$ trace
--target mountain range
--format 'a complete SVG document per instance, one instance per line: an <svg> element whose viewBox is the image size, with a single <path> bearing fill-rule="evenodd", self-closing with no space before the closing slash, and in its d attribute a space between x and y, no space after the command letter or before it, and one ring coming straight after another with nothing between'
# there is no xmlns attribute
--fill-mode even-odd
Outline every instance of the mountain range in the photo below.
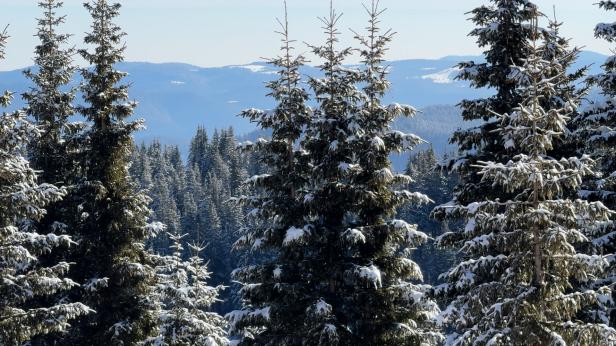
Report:
<svg viewBox="0 0 616 346"><path fill-rule="evenodd" d="M211 131L218 128L234 127L237 134L247 137L255 137L256 125L236 115L246 108L268 109L274 106L273 101L267 97L265 82L276 78L276 70L266 63L258 62L245 65L205 68L181 63L169 63L157 64L142 62L125 62L116 67L128 73L127 81L131 84L131 97L140 103L135 116L146 119L147 129L136 136L138 141L150 141L158 138L162 143L179 145L184 154L197 127L202 125ZM451 149L447 143L448 137L455 129L470 125L463 122L455 105L462 99L482 97L490 94L491 90L471 88L468 83L454 80L457 70L455 66L458 62L467 60L482 61L481 56L448 56L440 59L415 59L388 62L392 87L386 98L387 102L410 104L422 110L421 114L413 119L400 119L396 125L399 129L416 133L432 143L437 151L442 153ZM11 90L18 95L27 90L29 83L20 70L0 72L0 90ZM607 56L592 52L583 51L576 66L591 65L589 73L598 73ZM319 72L316 68L308 66L301 71L304 75L319 76ZM17 96L13 107L23 107L23 102ZM78 77L73 83L79 83Z"/></svg>

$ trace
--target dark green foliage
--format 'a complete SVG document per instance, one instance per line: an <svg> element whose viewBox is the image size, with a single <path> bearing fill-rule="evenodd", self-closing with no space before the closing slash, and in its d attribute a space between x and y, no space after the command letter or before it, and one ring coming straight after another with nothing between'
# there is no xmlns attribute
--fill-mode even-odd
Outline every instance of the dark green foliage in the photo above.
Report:
<svg viewBox="0 0 616 346"><path fill-rule="evenodd" d="M143 144L133 150L130 174L140 187L146 190L153 201L151 205L153 212L151 219L166 224L168 230L182 234L187 234L190 241L208 244L204 259L209 262L208 267L212 272L212 282L217 285L224 285L230 288L221 292L221 301L214 305L215 310L223 313L239 306L236 298L237 288L231 281L230 273L237 265L240 258L239 254L232 253L231 248L244 224L243 209L231 201L232 196L242 193L250 164L253 160L251 153L244 153L239 150L233 129L215 131L210 142L205 128L198 128L193 139L187 162L183 162L181 153L176 146L164 146L156 141L147 146ZM168 237L160 236L149 241L147 246L157 253L166 254L169 246Z"/></svg>
<svg viewBox="0 0 616 346"><path fill-rule="evenodd" d="M587 177L583 187L579 193L581 197L590 201L600 201L612 210L616 210L616 146L616 105L614 101L616 94L616 59L613 53L602 66L603 70L600 74L592 76L588 79L590 85L599 89L601 93L601 97L588 105L575 120L576 130L574 138L579 146L580 150L590 155L597 163L597 169L601 172L600 176ZM616 231L614 223L614 215L609 224L597 229L591 229L590 237L594 239L593 243L598 253L614 253L616 249ZM600 38L610 43L616 42L615 23L599 23L595 28L595 37ZM596 286L608 284L614 285L616 281L616 260L610 260L610 268L609 273L597 281ZM614 293L611 301L604 301L610 312L610 326L616 327L616 311L614 301L616 301L616 293ZM598 6L602 9L613 13L616 9L616 1L599 1ZM606 235L604 229L610 230Z"/></svg>
<svg viewBox="0 0 616 346"><path fill-rule="evenodd" d="M143 126L141 121L129 122L127 118L132 115L136 102L128 102L128 85L122 83L125 73L115 70L114 65L123 60L124 47L121 41L124 34L112 21L119 15L120 5L103 0L96 0L85 4L93 19L91 30L85 37L85 43L93 46L93 51L80 50L81 55L91 66L81 71L84 81L81 89L86 105L77 109L91 123L80 143L85 149L82 158L83 170L77 193L79 219L74 221L76 229L70 231L78 242L71 254L71 260L76 262L70 273L71 277L83 286L73 292L73 297L82 300L95 310L96 314L81 320L62 342L66 344L87 345L132 345L150 335L154 326L153 305L149 296L154 275L143 243L152 231L146 222L150 212L148 208L149 199L132 183L127 171L132 145L132 133Z"/></svg>
<svg viewBox="0 0 616 346"><path fill-rule="evenodd" d="M470 36L476 37L478 46L484 49L485 63L463 62L458 65L461 71L457 78L471 83L471 87L480 88L490 87L494 89L495 94L488 98L472 100L463 100L460 104L463 119L467 121L480 120L485 121L480 126L454 132L450 142L457 145L460 156L451 161L452 167L460 173L461 183L456 190L455 201L462 204L469 202L480 196L489 196L500 193L493 190L490 185L482 184L474 166L478 162L509 157L512 153L506 151L501 137L493 131L500 121L495 114L510 113L522 100L518 90L519 82L512 78L513 66L521 66L528 53L526 41L532 34L527 24L537 10L536 6L528 0L490 0L488 5L483 5L471 11L471 21L478 27L471 31Z"/></svg>
<svg viewBox="0 0 616 346"><path fill-rule="evenodd" d="M76 135L82 126L76 123L72 123L68 120L75 112L73 105L76 90L68 85L76 72L73 63L74 49L64 48L70 35L57 33L57 27L65 22L65 16L59 16L56 11L62 8L62 2L54 0L45 0L38 5L44 10L44 17L38 20L38 30L37 35L40 41L35 50L35 68L26 70L24 74L33 81L34 86L27 92L22 95L27 104L26 111L36 122L42 132L40 139L30 145L30 159L33 167L41 171L40 179L45 182L52 183L60 183L66 186L79 174L76 153L78 149L75 144ZM43 223L53 220L61 221L54 217L62 207L54 205L50 208L50 212Z"/></svg>
<svg viewBox="0 0 616 346"><path fill-rule="evenodd" d="M24 149L41 135L42 131L30 122L24 112L18 111L11 113L0 113L0 345L24 345L34 337L56 332L65 332L75 318L93 312L82 303L75 303L48 301L47 297L69 290L77 285L74 281L65 277L70 265L65 261L49 263L43 263L38 260L39 256L52 252L57 253L73 243L70 237L51 233L52 229L36 228L37 224L45 215L47 206L61 200L66 194L66 189L45 183L38 184L38 173L23 155ZM13 97L12 93L7 91L0 95L0 107L8 107ZM4 58L4 46L8 37L5 31L0 31L0 60ZM38 232L50 232L47 235Z"/></svg>
<svg viewBox="0 0 616 346"><path fill-rule="evenodd" d="M428 195L437 206L450 200L457 181L457 176L440 170L439 163L449 159L445 156L440 162L431 146L427 149L418 152L410 158L405 173L412 178L413 182L407 188ZM445 272L451 265L455 257L455 252L436 248L431 242L415 250L412 257L421 267L425 282L433 285L438 282L439 275ZM450 225L446 222L442 222L435 220L430 217L434 204L428 204L420 206L403 206L398 209L398 217L412 224L416 224L431 237L437 237L452 227L456 227L456 224Z"/></svg>
<svg viewBox="0 0 616 346"><path fill-rule="evenodd" d="M311 47L314 54L322 60L320 67L324 77L308 79L318 105L313 114L305 112L306 93L301 88L296 70L303 60L291 60L288 36L284 35L283 58L274 62L282 68L280 81L269 85L278 104L276 110L265 112L251 110L244 113L259 122L264 129L272 129L272 139L256 144L271 173L252 178L259 194L242 198L254 209L250 212L257 227L237 242L242 247L263 253L271 251L273 259L265 263L239 268L234 276L244 283L243 294L245 309L228 315L234 329L255 337L244 341L248 344L267 345L399 345L438 342L439 335L430 331L427 319L439 310L425 295L425 287L415 283L421 279L421 271L410 258L411 248L426 241L427 237L414 226L400 220L394 220L395 208L407 202L422 203L429 201L426 195L395 189L394 185L409 181L408 176L391 173L390 153L407 150L422 141L416 136L391 130L390 126L398 115L414 116L415 110L409 106L380 104L389 87L386 68L382 66L384 53L392 36L390 31L381 33L378 27L380 13L377 2L373 2L367 36L355 35L361 45L362 69L351 69L343 65L352 52L351 48L337 49L339 16L331 8L330 17L322 19L327 39L324 45ZM298 125L309 114L305 130Z"/></svg>
<svg viewBox="0 0 616 346"><path fill-rule="evenodd" d="M292 42L289 37L289 28L286 20L281 22L282 54L269 62L278 70L279 78L269 83L270 95L279 104L273 111L247 110L242 115L257 123L261 128L271 131L271 140L260 139L255 143L247 143L246 147L255 151L257 157L266 167L267 174L257 175L250 179L254 194L239 197L239 201L249 208L247 231L236 243L236 248L244 250L250 257L248 263L233 272L234 278L243 283L242 294L244 305L242 311L234 311L227 316L231 323L231 332L243 334L247 344L281 344L296 345L306 340L306 327L303 323L307 313L306 308L312 303L310 286L305 285L306 268L303 263L304 253L284 240L288 230L303 228L305 207L301 197L309 167L305 161L305 152L297 143L312 111L305 105L309 95L301 86L301 76L299 72L305 61L302 56L294 56Z"/></svg>

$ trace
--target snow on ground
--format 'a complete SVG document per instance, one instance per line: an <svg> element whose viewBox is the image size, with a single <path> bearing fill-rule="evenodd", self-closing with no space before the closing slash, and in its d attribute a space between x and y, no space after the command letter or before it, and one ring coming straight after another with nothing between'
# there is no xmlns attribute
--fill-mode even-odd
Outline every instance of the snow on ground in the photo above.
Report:
<svg viewBox="0 0 616 346"><path fill-rule="evenodd" d="M267 69L267 66L261 65L251 64L247 64L249 65L240 65L228 66L231 68L239 68L246 69L254 73L272 74L276 74L278 72Z"/></svg>

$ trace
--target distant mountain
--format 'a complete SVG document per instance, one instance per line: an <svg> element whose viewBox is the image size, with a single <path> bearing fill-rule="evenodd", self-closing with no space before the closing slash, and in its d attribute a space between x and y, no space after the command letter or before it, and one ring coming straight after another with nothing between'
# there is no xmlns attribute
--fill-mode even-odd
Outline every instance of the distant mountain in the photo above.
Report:
<svg viewBox="0 0 616 346"><path fill-rule="evenodd" d="M205 68L184 64L175 63L157 64L137 62L121 63L118 68L129 73L128 81L132 84L130 96L140 103L136 115L146 119L148 129L138 134L138 140L148 141L156 138L165 143L180 145L184 153L198 125L211 129L233 126L239 134L247 134L255 130L255 125L237 116L240 111L250 107L267 109L273 106L272 101L266 95L265 82L275 78L276 71L266 64L262 63L214 68ZM453 130L466 125L461 121L458 110L454 107L461 99L481 97L489 94L490 90L477 90L469 87L468 83L453 80L457 71L454 66L461 61L470 60L481 61L482 57L464 56L449 56L434 60L422 59L395 61L390 62L392 89L385 100L410 104L425 111L414 120L401 120L397 125L405 130L416 132L432 142L440 153L447 150L447 139ZM27 90L29 84L20 71L0 72L0 90L11 90L19 94ZM583 52L577 65L595 64L591 67L591 73L597 73L606 56L591 52ZM318 76L318 72L310 66L301 71L310 76ZM24 104L18 98L13 107L20 107Z"/></svg>

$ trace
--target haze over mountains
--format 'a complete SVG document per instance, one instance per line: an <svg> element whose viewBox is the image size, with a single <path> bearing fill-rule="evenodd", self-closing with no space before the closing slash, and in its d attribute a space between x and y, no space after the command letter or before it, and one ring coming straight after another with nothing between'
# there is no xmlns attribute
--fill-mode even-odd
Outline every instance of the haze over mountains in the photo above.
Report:
<svg viewBox="0 0 616 346"><path fill-rule="evenodd" d="M140 62L129 62L119 65L120 69L129 73L128 81L132 84L130 96L140 102L136 114L147 120L147 130L138 134L137 141L149 141L157 139L166 144L177 144L185 154L190 140L199 124L210 130L233 126L238 134L250 137L256 126L236 115L242 110L250 107L266 109L273 106L272 100L266 96L267 92L264 83L274 78L275 70L265 63L253 63L248 65L205 68L179 63L156 64ZM441 153L453 149L447 145L448 136L456 129L468 125L463 123L454 105L464 98L474 98L488 95L490 91L470 88L468 83L453 80L457 71L454 67L459 61L470 60L480 61L482 57L464 56L449 56L437 60L417 59L390 62L392 89L385 100L409 104L422 109L422 114L414 119L400 119L396 126L400 129L416 133L432 143L437 151ZM19 70L0 73L0 90L10 89L19 94L27 89L28 82ZM591 52L583 52L576 66L591 65L590 74L597 73L607 56ZM304 72L309 75L319 75L314 67L306 67ZM17 96L13 108L24 106ZM401 161L395 165L400 168Z"/></svg>

